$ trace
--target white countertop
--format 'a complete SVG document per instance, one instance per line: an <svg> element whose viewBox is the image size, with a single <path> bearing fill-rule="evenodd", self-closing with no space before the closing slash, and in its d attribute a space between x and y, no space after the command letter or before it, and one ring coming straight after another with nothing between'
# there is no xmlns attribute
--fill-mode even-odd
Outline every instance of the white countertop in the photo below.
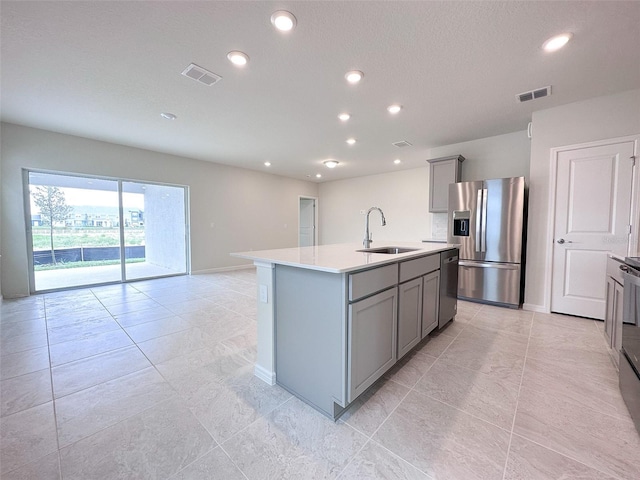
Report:
<svg viewBox="0 0 640 480"><path fill-rule="evenodd" d="M609 253L608 256L620 262L624 263L625 261L625 256L623 256L613 253Z"/></svg>
<svg viewBox="0 0 640 480"><path fill-rule="evenodd" d="M415 251L397 254L387 254L360 252L356 251L363 248L361 244L336 244L311 247L302 247L232 253L232 256L265 263L284 265L313 270L335 273L342 273L354 271L373 266L378 266L425 255L431 253L435 253L458 247L454 244L438 243L429 244L420 242L376 242L371 244L371 248L396 247L415 248Z"/></svg>

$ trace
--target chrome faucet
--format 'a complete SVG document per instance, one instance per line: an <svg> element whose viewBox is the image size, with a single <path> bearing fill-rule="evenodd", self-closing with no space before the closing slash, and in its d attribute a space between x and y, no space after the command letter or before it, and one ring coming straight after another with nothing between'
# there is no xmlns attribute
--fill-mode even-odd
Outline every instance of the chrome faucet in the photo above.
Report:
<svg viewBox="0 0 640 480"><path fill-rule="evenodd" d="M386 225L386 220L383 211L378 207L370 207L366 214L365 231L365 236L363 242L364 248L369 248L372 241L372 236L370 232L369 225L369 216L372 211L375 210L379 211L381 215L381 225L384 226Z"/></svg>

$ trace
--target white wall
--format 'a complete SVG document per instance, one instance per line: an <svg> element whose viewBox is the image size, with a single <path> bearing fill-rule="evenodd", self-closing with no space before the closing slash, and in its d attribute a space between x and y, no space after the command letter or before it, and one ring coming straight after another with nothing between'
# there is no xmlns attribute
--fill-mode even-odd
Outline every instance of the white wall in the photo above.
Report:
<svg viewBox="0 0 640 480"><path fill-rule="evenodd" d="M549 222L550 162L550 152L551 148L631 135L640 133L640 90L634 90L605 97L600 97L555 108L534 112L532 119L533 125L529 182L529 211L525 303L525 307L535 310L547 311L549 307L549 288L546 262L549 234Z"/></svg>
<svg viewBox="0 0 640 480"><path fill-rule="evenodd" d="M471 181L495 178L501 178L523 176L528 177L530 157L530 141L525 130L517 132L449 145L429 149L429 158L436 158L460 154L464 156L465 160L462 165L462 181Z"/></svg>
<svg viewBox="0 0 640 480"><path fill-rule="evenodd" d="M319 244L363 242L365 216L360 214L360 210L367 210L372 206L379 206L384 212L388 224L383 228L380 224L380 216L378 212L372 212L370 216L370 228L373 236L374 246L382 241L418 241L431 237L428 207L429 168L418 168L389 173L321 183L319 189Z"/></svg>
<svg viewBox="0 0 640 480"><path fill-rule="evenodd" d="M530 153L530 143L525 131L434 148L425 152L425 166L420 168L323 183L319 187L320 197L319 226L321 244L362 241L364 234L364 218L359 212L375 205L383 209L387 220L387 226L381 228L377 212L371 214L371 222L374 241L418 241L431 238L442 238L444 230L440 227L443 220L446 226L446 214L429 214L428 209L429 187L429 168L426 159L458 154L462 154L466 159L462 166L462 177L464 181L470 180L516 176L527 176Z"/></svg>
<svg viewBox="0 0 640 480"><path fill-rule="evenodd" d="M2 123L0 127L2 136L1 155L2 214L1 218L2 292L5 297L28 295L28 266L22 180L22 168L37 169L185 185L190 187L191 235L191 259L192 273L248 263L229 256L230 252L254 249L290 247L297 246L298 195L318 197L318 184L206 162L10 124Z"/></svg>

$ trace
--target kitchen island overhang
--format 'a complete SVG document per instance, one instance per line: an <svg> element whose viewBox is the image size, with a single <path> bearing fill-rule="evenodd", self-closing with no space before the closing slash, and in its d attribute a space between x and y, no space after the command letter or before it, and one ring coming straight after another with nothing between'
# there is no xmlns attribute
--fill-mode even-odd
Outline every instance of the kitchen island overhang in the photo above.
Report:
<svg viewBox="0 0 640 480"><path fill-rule="evenodd" d="M429 244L414 242L385 242L385 246L402 253L384 253L364 252L359 244L342 244L233 253L235 257L253 260L257 270L257 352L255 375L271 385L277 383L298 396L329 417L336 419L349 404L425 336L413 331L421 325L402 328L403 312L398 319L398 301L404 298L415 298L414 306L422 316L422 295L438 287L440 253L458 248L455 244ZM432 311L436 300L425 303L425 319L428 306ZM368 341L373 347L363 347ZM437 303L435 309L437 328Z"/></svg>

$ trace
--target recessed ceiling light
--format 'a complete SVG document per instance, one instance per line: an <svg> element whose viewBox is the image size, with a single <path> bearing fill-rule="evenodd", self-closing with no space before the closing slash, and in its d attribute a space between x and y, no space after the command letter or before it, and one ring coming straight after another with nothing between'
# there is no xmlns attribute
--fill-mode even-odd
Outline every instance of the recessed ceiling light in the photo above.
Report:
<svg viewBox="0 0 640 480"><path fill-rule="evenodd" d="M265 164L264 165L267 167L271 166L271 162L267 161L263 163Z"/></svg>
<svg viewBox="0 0 640 480"><path fill-rule="evenodd" d="M323 176L319 173L315 175L317 179L318 178L320 178Z"/></svg>
<svg viewBox="0 0 640 480"><path fill-rule="evenodd" d="M396 165L401 163L401 160L399 159L395 159L393 163L396 164Z"/></svg>
<svg viewBox="0 0 640 480"><path fill-rule="evenodd" d="M348 113L342 113L338 115L338 117L341 121L345 122L350 119L350 114Z"/></svg>
<svg viewBox="0 0 640 480"><path fill-rule="evenodd" d="M162 117L168 120L174 120L178 117L177 116L171 113L165 112L163 112L159 115Z"/></svg>
<svg viewBox="0 0 640 480"><path fill-rule="evenodd" d="M285 32L291 31L296 25L297 21L295 16L291 13L283 10L274 12L271 17L271 23L279 30Z"/></svg>
<svg viewBox="0 0 640 480"><path fill-rule="evenodd" d="M339 163L338 161L331 159L330 160L324 161L323 164L328 168L332 169L336 167Z"/></svg>
<svg viewBox="0 0 640 480"><path fill-rule="evenodd" d="M232 51L227 54L227 58L235 65L238 66L243 66L247 64L249 59L248 55L240 51Z"/></svg>
<svg viewBox="0 0 640 480"><path fill-rule="evenodd" d="M549 52L553 52L558 50L567 44L574 34L571 33L564 33L553 37L544 42L542 47L545 51Z"/></svg>
<svg viewBox="0 0 640 480"><path fill-rule="evenodd" d="M399 113L402 108L402 106L398 104L394 104L387 107L388 112L392 114L396 114Z"/></svg>
<svg viewBox="0 0 640 480"><path fill-rule="evenodd" d="M361 81L364 75L363 72L357 70L353 70L346 73L345 77L348 82L352 84L356 84Z"/></svg>
<svg viewBox="0 0 640 480"><path fill-rule="evenodd" d="M346 143L350 145L354 145L356 143L356 139L354 138L348 138L346 141Z"/></svg>

